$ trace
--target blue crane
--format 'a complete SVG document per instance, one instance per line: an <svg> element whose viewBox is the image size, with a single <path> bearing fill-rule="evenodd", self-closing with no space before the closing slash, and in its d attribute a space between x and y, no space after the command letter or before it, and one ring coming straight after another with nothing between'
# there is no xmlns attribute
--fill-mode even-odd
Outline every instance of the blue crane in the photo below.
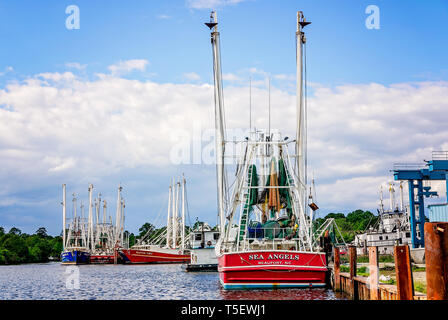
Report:
<svg viewBox="0 0 448 320"><path fill-rule="evenodd" d="M430 191L431 187L429 186L423 186L423 181L438 180L445 180L448 189L448 152L442 151L435 151L433 154L433 159L420 165L408 164L394 164L394 180L404 180L408 181L409 190L410 222L411 227L412 247L417 248L425 246L424 240L425 206L424 199L433 196L438 196L437 191ZM418 220L416 216L416 206L418 206Z"/></svg>

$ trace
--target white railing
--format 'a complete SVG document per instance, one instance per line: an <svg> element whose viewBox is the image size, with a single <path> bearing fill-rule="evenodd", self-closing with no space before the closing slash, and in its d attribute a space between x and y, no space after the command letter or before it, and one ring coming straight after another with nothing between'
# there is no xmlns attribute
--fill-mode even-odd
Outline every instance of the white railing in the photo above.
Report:
<svg viewBox="0 0 448 320"><path fill-rule="evenodd" d="M448 160L448 151L433 151L432 154L432 159L435 160Z"/></svg>
<svg viewBox="0 0 448 320"><path fill-rule="evenodd" d="M419 170L427 168L427 165L423 163L395 163L393 166L393 170L396 171L400 170L401 171L405 170L410 171Z"/></svg>

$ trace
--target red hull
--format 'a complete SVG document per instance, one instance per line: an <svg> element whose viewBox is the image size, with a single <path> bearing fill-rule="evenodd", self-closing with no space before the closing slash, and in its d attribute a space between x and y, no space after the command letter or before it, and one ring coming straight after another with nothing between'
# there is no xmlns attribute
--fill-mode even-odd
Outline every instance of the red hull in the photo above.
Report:
<svg viewBox="0 0 448 320"><path fill-rule="evenodd" d="M122 250L121 253L126 257L125 262L130 263L136 264L149 263L190 263L190 254L182 254L176 250L172 250L172 254L164 251L148 250L144 250L140 249L138 250L130 249L128 250Z"/></svg>
<svg viewBox="0 0 448 320"><path fill-rule="evenodd" d="M224 254L218 258L218 268L220 281L225 289L279 288L284 288L301 287L305 288L314 287L325 287L325 282L327 269L325 253L316 253L293 251L267 251L259 251L235 253L228 253Z"/></svg>

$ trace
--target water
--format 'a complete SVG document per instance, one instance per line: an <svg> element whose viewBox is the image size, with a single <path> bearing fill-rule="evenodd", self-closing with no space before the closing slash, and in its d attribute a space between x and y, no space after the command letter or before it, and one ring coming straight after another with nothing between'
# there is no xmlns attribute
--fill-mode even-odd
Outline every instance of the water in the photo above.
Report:
<svg viewBox="0 0 448 320"><path fill-rule="evenodd" d="M234 299L277 300L336 300L341 298L332 291L325 289L297 289L226 291L221 289L217 272L199 273L188 273L183 271L180 265L86 265L75 267L64 266L59 263L47 263L45 264L33 264L10 266L0 266L0 300L44 300L55 299L71 300L75 299L88 300L137 300L141 299L150 300L211 300ZM75 283L68 278L76 274L65 273L79 267L79 289L69 289Z"/></svg>

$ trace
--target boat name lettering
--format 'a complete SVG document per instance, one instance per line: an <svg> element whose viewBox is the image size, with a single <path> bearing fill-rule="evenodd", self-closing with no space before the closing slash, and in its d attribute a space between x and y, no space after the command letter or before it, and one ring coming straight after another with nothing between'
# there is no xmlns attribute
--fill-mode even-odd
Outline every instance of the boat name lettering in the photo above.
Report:
<svg viewBox="0 0 448 320"><path fill-rule="evenodd" d="M266 260L299 260L299 255L295 254L269 254ZM265 260L263 254L250 254L249 256L249 260Z"/></svg>

